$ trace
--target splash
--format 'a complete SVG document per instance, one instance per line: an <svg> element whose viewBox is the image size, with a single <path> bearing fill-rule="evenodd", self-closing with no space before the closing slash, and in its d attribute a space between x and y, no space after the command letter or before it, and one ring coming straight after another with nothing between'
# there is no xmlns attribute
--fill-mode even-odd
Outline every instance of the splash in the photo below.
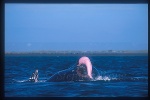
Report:
<svg viewBox="0 0 150 100"><path fill-rule="evenodd" d="M139 77L126 77L124 76L120 77L119 75L115 77L113 76L115 75L107 75L103 76L99 76L97 77L93 80L91 81L147 81L148 79L149 78Z"/></svg>
<svg viewBox="0 0 150 100"><path fill-rule="evenodd" d="M14 80L19 83L27 82L29 80Z"/></svg>
<svg viewBox="0 0 150 100"><path fill-rule="evenodd" d="M12 83L23 83L29 81L27 80L18 80L12 79Z"/></svg>
<svg viewBox="0 0 150 100"><path fill-rule="evenodd" d="M36 82L30 82L30 81L26 79L27 80L17 80L13 79L12 82L13 83L40 83L48 81L45 79L40 80Z"/></svg>
<svg viewBox="0 0 150 100"><path fill-rule="evenodd" d="M95 78L95 81L102 80L106 81L110 81L112 79L110 77L106 76L102 77L104 76L99 76Z"/></svg>

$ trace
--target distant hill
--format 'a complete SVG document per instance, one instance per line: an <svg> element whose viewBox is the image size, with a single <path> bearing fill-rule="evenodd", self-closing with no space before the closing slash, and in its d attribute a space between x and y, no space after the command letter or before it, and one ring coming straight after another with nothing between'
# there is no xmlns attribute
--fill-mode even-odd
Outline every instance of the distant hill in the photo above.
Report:
<svg viewBox="0 0 150 100"><path fill-rule="evenodd" d="M38 55L36 54L41 55L127 55L142 54L148 54L148 50L131 50L133 51L129 50L104 50L102 51L38 51L24 52L5 52L6 55Z"/></svg>

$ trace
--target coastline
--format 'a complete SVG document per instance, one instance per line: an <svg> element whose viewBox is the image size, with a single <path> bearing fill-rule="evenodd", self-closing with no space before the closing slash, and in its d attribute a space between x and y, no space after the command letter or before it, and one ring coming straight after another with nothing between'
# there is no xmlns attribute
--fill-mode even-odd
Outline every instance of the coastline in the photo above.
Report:
<svg viewBox="0 0 150 100"><path fill-rule="evenodd" d="M114 51L110 50L108 51L42 51L34 52L36 51L32 52L7 52L6 51L5 56L148 56L148 51L144 50L145 51Z"/></svg>

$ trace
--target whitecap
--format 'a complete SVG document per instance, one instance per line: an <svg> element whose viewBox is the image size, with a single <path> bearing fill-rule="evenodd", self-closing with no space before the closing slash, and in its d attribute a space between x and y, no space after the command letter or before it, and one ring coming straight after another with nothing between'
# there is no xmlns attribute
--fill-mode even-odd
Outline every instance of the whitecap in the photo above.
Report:
<svg viewBox="0 0 150 100"><path fill-rule="evenodd" d="M112 79L107 76L102 77L104 76L97 76L99 77L95 78L95 80L99 80L110 81Z"/></svg>

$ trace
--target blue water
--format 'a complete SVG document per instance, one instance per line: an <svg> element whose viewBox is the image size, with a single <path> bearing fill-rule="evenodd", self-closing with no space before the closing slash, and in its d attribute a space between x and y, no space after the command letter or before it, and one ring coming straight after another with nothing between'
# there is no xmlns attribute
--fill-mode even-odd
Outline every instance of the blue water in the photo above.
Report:
<svg viewBox="0 0 150 100"><path fill-rule="evenodd" d="M80 57L78 56L25 56L17 55L11 56L6 55L5 58L5 96L8 97L121 97L119 96L128 97L147 97L148 95L148 57L147 55L143 56L88 56L91 60L92 64L97 68L100 74L100 76L94 81L84 82L85 81L77 82L46 82L47 79L53 74L61 70L67 69L76 63ZM39 82L33 83L26 82L31 75L35 70L36 69L40 70L39 71Z"/></svg>

